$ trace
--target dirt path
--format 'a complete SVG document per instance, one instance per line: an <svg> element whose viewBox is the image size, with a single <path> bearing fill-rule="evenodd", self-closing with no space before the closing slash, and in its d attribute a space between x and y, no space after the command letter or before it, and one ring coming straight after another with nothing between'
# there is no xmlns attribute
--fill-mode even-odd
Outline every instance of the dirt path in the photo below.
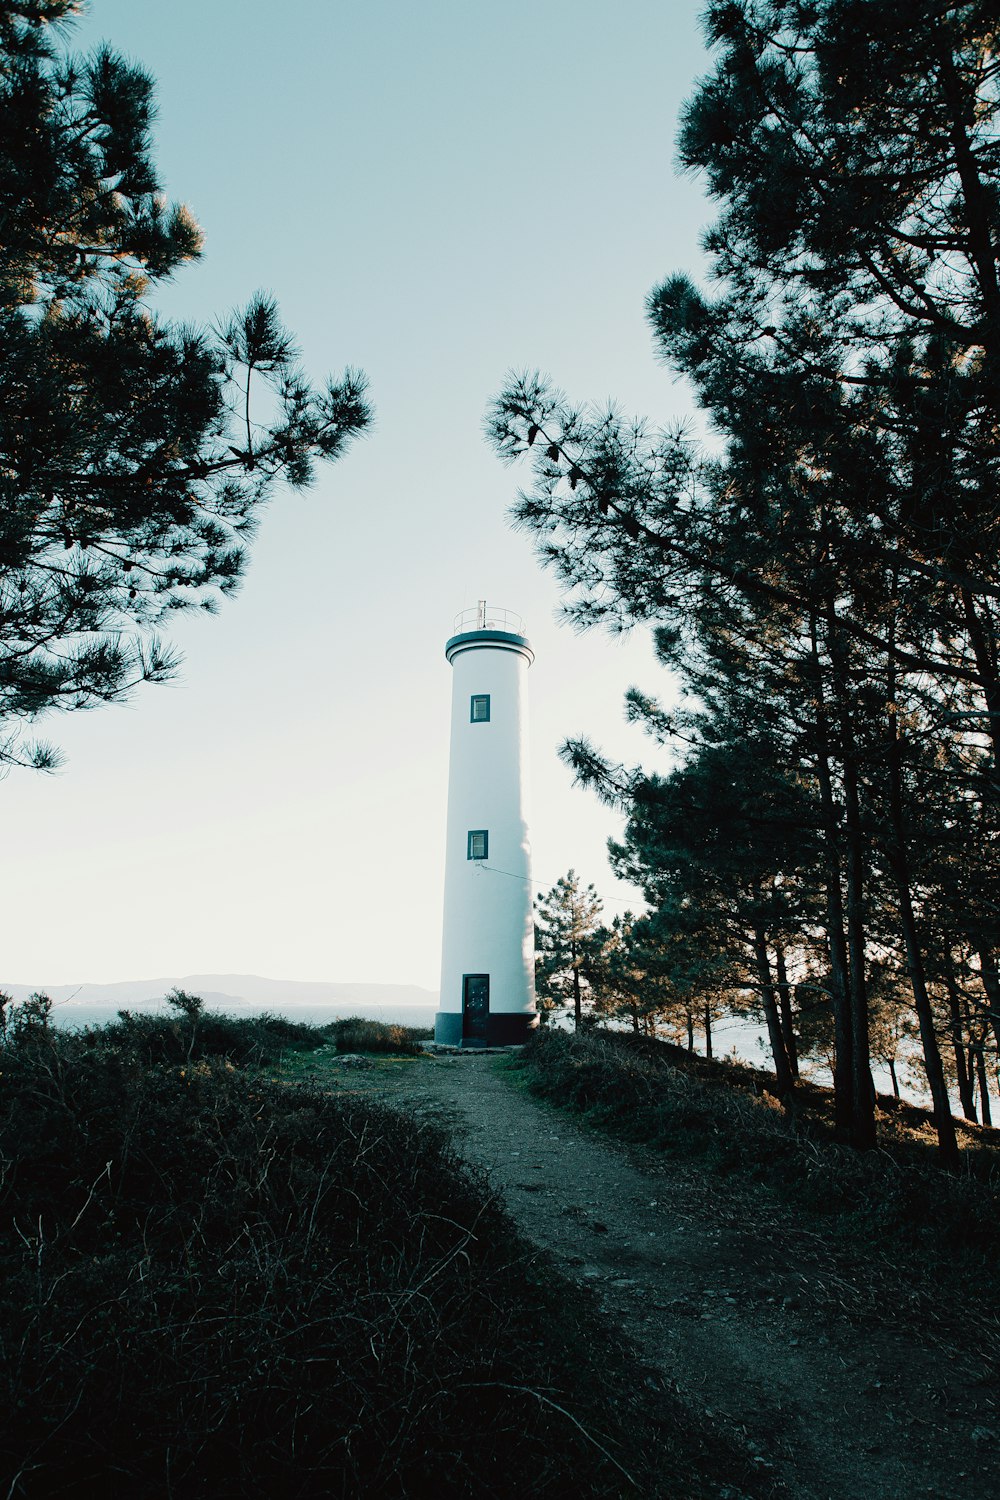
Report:
<svg viewBox="0 0 1000 1500"><path fill-rule="evenodd" d="M765 1472L783 1480L793 1500L1000 1500L1000 1424L992 1385L977 1366L927 1332L896 1326L843 1271L822 1239L773 1204L765 1190L732 1188L692 1169L599 1137L517 1087L492 1057L471 1055L338 1071L340 1086L383 1096L387 1102L452 1126L459 1151L486 1168L526 1235L550 1251L568 1277L590 1287L608 1316L628 1333L645 1361L678 1387L693 1409L738 1433Z"/></svg>

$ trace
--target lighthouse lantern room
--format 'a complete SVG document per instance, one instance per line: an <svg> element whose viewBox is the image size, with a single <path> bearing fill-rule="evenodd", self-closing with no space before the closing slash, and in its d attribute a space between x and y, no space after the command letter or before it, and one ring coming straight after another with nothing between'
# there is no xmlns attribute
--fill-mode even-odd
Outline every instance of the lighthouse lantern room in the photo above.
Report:
<svg viewBox="0 0 1000 1500"><path fill-rule="evenodd" d="M453 675L441 990L434 1037L440 1043L473 1047L522 1043L538 1022L534 994L534 948L527 809L527 669L534 657L519 616L480 603L459 616L445 650Z"/></svg>

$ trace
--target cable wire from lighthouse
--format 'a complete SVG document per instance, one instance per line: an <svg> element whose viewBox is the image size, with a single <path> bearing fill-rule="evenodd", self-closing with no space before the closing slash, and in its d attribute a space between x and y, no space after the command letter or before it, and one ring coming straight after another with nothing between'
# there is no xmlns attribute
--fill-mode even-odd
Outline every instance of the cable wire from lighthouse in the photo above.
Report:
<svg viewBox="0 0 1000 1500"><path fill-rule="evenodd" d="M497 873L536 886L550 886L556 883L532 877L526 876L514 872L506 871L483 861L475 861L475 868L482 873ZM605 897L601 897L603 904L612 904L621 906L630 910L634 903L624 901L619 898ZM640 894L638 899L645 900Z"/></svg>

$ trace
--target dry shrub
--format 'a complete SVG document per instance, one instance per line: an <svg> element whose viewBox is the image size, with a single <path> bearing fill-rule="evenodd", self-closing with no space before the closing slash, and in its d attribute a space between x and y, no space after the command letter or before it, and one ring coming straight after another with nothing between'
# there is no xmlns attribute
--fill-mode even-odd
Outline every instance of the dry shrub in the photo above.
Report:
<svg viewBox="0 0 1000 1500"><path fill-rule="evenodd" d="M117 1021L100 1028L91 1028L85 1033L92 1046L111 1047L122 1056L127 1055L146 1064L184 1064L208 1059L227 1060L239 1066L273 1066L288 1052L311 1052L328 1044L327 1027L296 1022L269 1012L241 1017L204 1010L199 998L176 991L167 998L173 1013L141 1014L120 1010Z"/></svg>
<svg viewBox="0 0 1000 1500"><path fill-rule="evenodd" d="M516 1233L483 1181L460 1167L442 1133L384 1109L334 1099L312 1088L279 1086L221 1059L151 1064L140 1056L134 1027L83 1037L40 1028L3 1044L0 1104L0 1410L0 1492L27 1500L97 1493L222 1500L252 1497L607 1496L636 1493L621 1465L637 1470L639 1493L669 1496L715 1494L678 1463L665 1397L634 1391L628 1354Z"/></svg>
<svg viewBox="0 0 1000 1500"><path fill-rule="evenodd" d="M416 1056L422 1052L421 1042L430 1038L432 1034L431 1029L410 1027L359 1018L343 1018L325 1027L325 1031L340 1052L378 1053Z"/></svg>

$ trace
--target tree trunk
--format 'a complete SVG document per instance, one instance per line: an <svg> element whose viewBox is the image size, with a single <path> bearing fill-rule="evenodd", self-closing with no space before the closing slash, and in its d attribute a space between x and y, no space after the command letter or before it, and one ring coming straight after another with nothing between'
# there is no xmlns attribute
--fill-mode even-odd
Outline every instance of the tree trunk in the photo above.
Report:
<svg viewBox="0 0 1000 1500"><path fill-rule="evenodd" d="M900 906L900 914L911 984L917 1013L928 1083L932 1097L933 1115L942 1162L949 1167L957 1167L959 1160L958 1147L944 1072L934 1026L932 1010L924 976L923 963L916 932L916 924L909 887L903 874L894 872Z"/></svg>
<svg viewBox="0 0 1000 1500"><path fill-rule="evenodd" d="M976 150L968 129L974 109L968 85L964 86L954 52L956 44L947 26L938 21L935 35L941 90L948 110L947 127L954 155L954 165L961 188L961 198L964 203L967 253L974 268L978 289L986 315L984 345L989 368L995 366L1000 350L1000 285L997 272L997 253L992 234L994 200L987 182L981 173Z"/></svg>
<svg viewBox="0 0 1000 1500"><path fill-rule="evenodd" d="M986 710L984 716L993 751L993 793L995 798L1000 796L1000 683L998 671L997 652L988 615L982 617L976 607L975 599L970 591L963 589L961 594L967 629L980 677Z"/></svg>
<svg viewBox="0 0 1000 1500"><path fill-rule="evenodd" d="M945 978L948 998L951 1039L955 1057L957 1084L962 1110L966 1119L977 1122L977 1115L975 1109L972 1080L968 1071L961 1011L951 958L949 939L945 936L946 954Z"/></svg>
<svg viewBox="0 0 1000 1500"><path fill-rule="evenodd" d="M896 1071L895 1059L890 1058L887 1063L893 1088L894 1096L898 1101L901 1097L901 1094Z"/></svg>
<svg viewBox="0 0 1000 1500"><path fill-rule="evenodd" d="M814 615L810 623L811 645L810 656L814 679L816 750L816 769L820 790L824 832L823 857L825 868L826 935L830 965L831 997L834 1019L834 1059L833 1070L835 1123L838 1133L847 1137L851 1131L853 1055L850 998L840 855L840 821L833 787L829 723L824 696L822 670L819 654L817 622Z"/></svg>
<svg viewBox="0 0 1000 1500"><path fill-rule="evenodd" d="M874 1108L875 1094L870 1063L869 1021L866 970L864 893L865 851L862 832L856 766L853 755L845 754L844 765L845 807L848 848L847 865L847 921L852 1033L852 1143L860 1150L875 1146L876 1136Z"/></svg>
<svg viewBox="0 0 1000 1500"><path fill-rule="evenodd" d="M826 628L832 687L837 705L844 792L844 823L847 849L846 866L846 911L852 1052L851 1057L851 1142L861 1150L875 1146L875 1094L870 1062L870 1036L866 968L864 879L867 853L861 810L858 758L853 719L855 704L849 696L847 656L832 597L826 599Z"/></svg>
<svg viewBox="0 0 1000 1500"><path fill-rule="evenodd" d="M994 951L985 943L978 947L982 982L987 998L989 1018L998 1052L1000 1057L1000 976Z"/></svg>
<svg viewBox="0 0 1000 1500"><path fill-rule="evenodd" d="M987 1033L987 1024L978 1007L974 1010L967 993L962 995L962 1005L966 1033L969 1039L967 1051L967 1063L970 1076L978 1084L980 1097L980 1114L983 1126L992 1126L992 1121L988 1077L985 1055L985 1045Z"/></svg>
<svg viewBox="0 0 1000 1500"><path fill-rule="evenodd" d="M704 1025L706 1048L706 1056L710 1061L713 1057L713 1048L712 1029L711 1006L707 1001L704 1006Z"/></svg>
<svg viewBox="0 0 1000 1500"><path fill-rule="evenodd" d="M686 1008L687 1040L687 1049L689 1053L694 1053L694 1016L692 1007L689 1004Z"/></svg>
<svg viewBox="0 0 1000 1500"><path fill-rule="evenodd" d="M979 1081L982 1120L983 1126L992 1126L992 1117L984 1046L982 1042L975 1049L976 1068Z"/></svg>
<svg viewBox="0 0 1000 1500"><path fill-rule="evenodd" d="M577 951L575 943L571 943L571 960L573 987L574 1019L574 1029L578 1032L581 1028L582 1014L582 1002L580 976L577 960Z"/></svg>
<svg viewBox="0 0 1000 1500"><path fill-rule="evenodd" d="M762 997L762 1002L775 1069L777 1094L786 1107L790 1107L794 1086L794 1081L782 1036L779 1012L764 930L755 926L753 941L754 953Z"/></svg>
<svg viewBox="0 0 1000 1500"><path fill-rule="evenodd" d="M917 1014L927 1076L932 1098L934 1120L942 1163L950 1168L958 1167L959 1160L958 1146L926 982L922 955L911 897L903 806L903 778L901 746L898 719L895 708L895 671L891 666L888 679L890 799L891 835L887 852L896 888L910 980Z"/></svg>
<svg viewBox="0 0 1000 1500"><path fill-rule="evenodd" d="M788 979L784 946L780 942L775 945L777 978L777 990L779 998L781 1029L792 1077L797 1081L799 1076L797 1045L794 1029L791 1005L790 987Z"/></svg>

